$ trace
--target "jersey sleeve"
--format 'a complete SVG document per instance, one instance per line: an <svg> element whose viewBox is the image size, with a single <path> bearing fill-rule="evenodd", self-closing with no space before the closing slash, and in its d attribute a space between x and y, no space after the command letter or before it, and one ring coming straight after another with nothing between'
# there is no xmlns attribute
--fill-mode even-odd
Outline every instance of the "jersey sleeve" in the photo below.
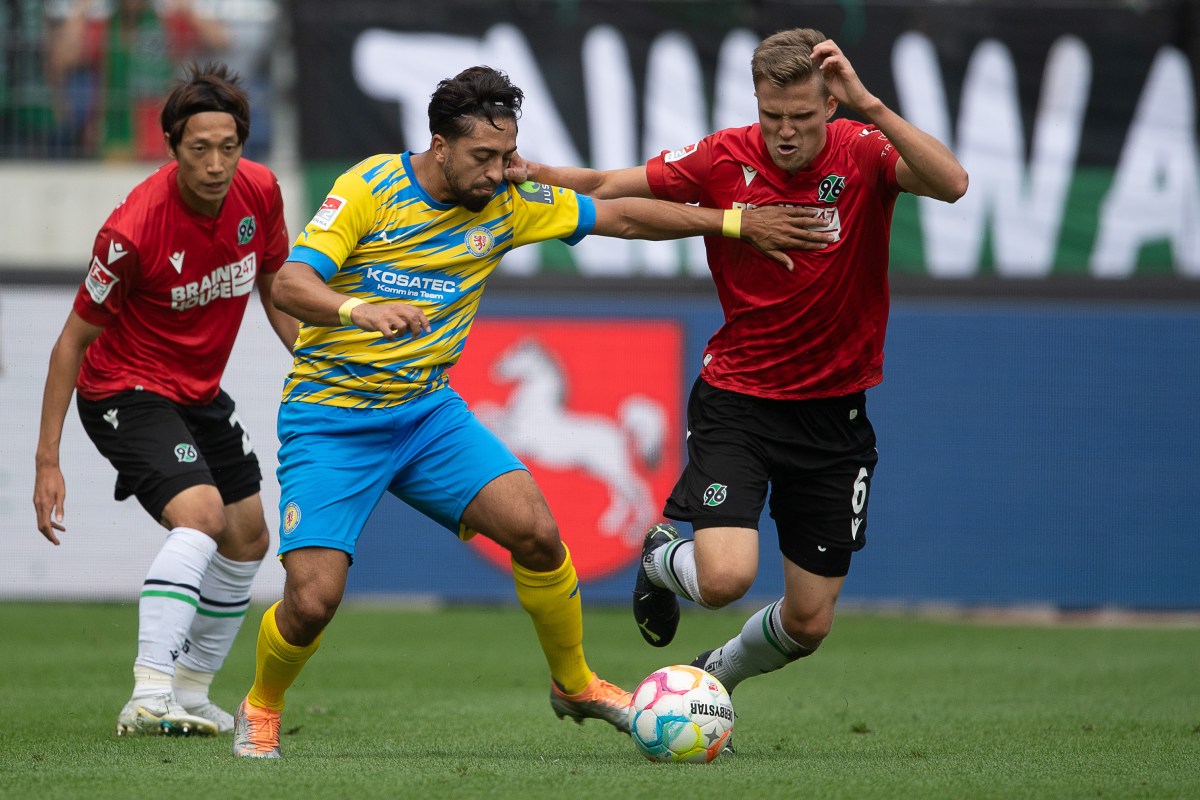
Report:
<svg viewBox="0 0 1200 800"><path fill-rule="evenodd" d="M75 297L73 309L86 322L101 327L105 326L120 313L125 301L136 284L139 273L140 259L138 252L130 241L111 227L107 226L101 229L94 242L93 254L87 274Z"/></svg>
<svg viewBox="0 0 1200 800"><path fill-rule="evenodd" d="M647 179L652 192L659 199L685 203L695 203L701 200L702 188L707 180L712 164L712 134L699 142L671 151L665 151L647 162Z"/></svg>
<svg viewBox="0 0 1200 800"><path fill-rule="evenodd" d="M899 153L884 134L873 126L861 127L861 132L851 138L850 150L856 162L865 175L872 177L876 180L876 186L879 190L896 195L900 193L901 189L896 177L896 165L899 159Z"/></svg>
<svg viewBox="0 0 1200 800"><path fill-rule="evenodd" d="M353 251L359 242L370 230L376 217L376 200L365 180L360 175L348 172L340 176L318 210L294 243L288 260L307 264L329 281Z"/></svg>
<svg viewBox="0 0 1200 800"><path fill-rule="evenodd" d="M571 246L577 243L594 230L596 216L594 201L589 196L581 195L569 189L527 181L519 185L509 184L509 190L512 201L513 227L513 247L559 238Z"/></svg>

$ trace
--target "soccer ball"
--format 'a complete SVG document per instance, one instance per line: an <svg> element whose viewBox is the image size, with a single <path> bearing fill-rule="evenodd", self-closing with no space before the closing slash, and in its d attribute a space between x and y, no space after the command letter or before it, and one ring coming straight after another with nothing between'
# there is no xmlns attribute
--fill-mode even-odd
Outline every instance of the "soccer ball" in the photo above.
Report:
<svg viewBox="0 0 1200 800"><path fill-rule="evenodd" d="M730 698L720 681L702 669L685 665L674 665L661 668L647 676L634 690L629 712L631 737L638 750L651 761L706 763L713 761L721 752L733 729L734 714Z"/></svg>

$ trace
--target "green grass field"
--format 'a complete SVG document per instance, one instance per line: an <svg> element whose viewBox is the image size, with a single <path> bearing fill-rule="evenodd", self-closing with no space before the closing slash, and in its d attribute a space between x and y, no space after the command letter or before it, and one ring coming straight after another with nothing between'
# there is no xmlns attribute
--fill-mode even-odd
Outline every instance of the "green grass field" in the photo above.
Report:
<svg viewBox="0 0 1200 800"><path fill-rule="evenodd" d="M230 756L230 739L115 738L115 715L128 696L136 621L134 605L0 604L4 664L0 687L0 798L474 798L854 798L1198 798L1200 788L1200 630L1186 627L1111 628L1002 626L844 612L820 653L781 672L747 682L735 691L737 753L706 766L651 764L636 754L629 740L596 720L581 726L555 718L547 702L548 678L529 623L519 608L461 608L427 611L349 604L341 610L318 653L289 695L280 762L246 762ZM690 658L739 628L745 612L686 613L677 642L662 652L644 646L623 609L588 609L586 641L592 668L629 687L657 666ZM232 709L252 679L254 612L216 684L212 696Z"/></svg>

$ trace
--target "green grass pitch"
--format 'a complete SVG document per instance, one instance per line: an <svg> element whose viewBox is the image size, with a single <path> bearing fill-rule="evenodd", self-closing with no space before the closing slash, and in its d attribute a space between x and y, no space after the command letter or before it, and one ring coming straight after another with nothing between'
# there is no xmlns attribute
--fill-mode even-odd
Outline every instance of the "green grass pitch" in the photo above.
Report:
<svg viewBox="0 0 1200 800"><path fill-rule="evenodd" d="M656 765L639 757L628 740L597 720L581 726L555 718L548 704L548 677L528 619L517 607L419 610L348 603L338 614L320 650L289 694L279 763L234 760L228 739L116 738L114 717L129 693L137 609L135 605L0 604L3 671L0 681L0 798L406 798L738 798L1053 798L1200 798L1200 632L1194 627L1026 627L843 612L820 653L779 673L746 682L734 694L737 752L708 765ZM663 651L644 646L625 609L586 609L588 661L604 676L629 687L661 664L686 661L736 632L748 610L685 614L677 641ZM253 612L212 692L215 699L232 710L250 683L259 609Z"/></svg>

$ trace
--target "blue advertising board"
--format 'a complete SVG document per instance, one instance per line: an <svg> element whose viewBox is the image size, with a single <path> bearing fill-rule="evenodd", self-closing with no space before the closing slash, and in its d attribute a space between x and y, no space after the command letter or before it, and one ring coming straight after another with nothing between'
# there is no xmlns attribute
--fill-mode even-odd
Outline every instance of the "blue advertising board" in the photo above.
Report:
<svg viewBox="0 0 1200 800"><path fill-rule="evenodd" d="M898 300L893 306L883 384L868 392L868 411L879 435L880 463L871 489L869 545L856 556L843 598L866 603L993 605L1048 605L1063 608L1200 609L1200 541L1194 533L1200 514L1200 425L1195 424L1194 399L1200 378L1194 343L1200 341L1200 309L1187 305L1028 301ZM349 590L358 594L428 595L453 601L513 601L508 572L389 496L381 503L362 536ZM700 297L541 296L523 297L490 296L478 323L482 330L490 318L527 319L531 331L561 319L676 320L684 331L679 397L686 398L706 339L721 321L716 299ZM763 514L760 575L748 598L756 602L783 594L774 524ZM631 558L624 567L583 583L588 602L627 603L635 566ZM666 445L684 450L682 437Z"/></svg>

